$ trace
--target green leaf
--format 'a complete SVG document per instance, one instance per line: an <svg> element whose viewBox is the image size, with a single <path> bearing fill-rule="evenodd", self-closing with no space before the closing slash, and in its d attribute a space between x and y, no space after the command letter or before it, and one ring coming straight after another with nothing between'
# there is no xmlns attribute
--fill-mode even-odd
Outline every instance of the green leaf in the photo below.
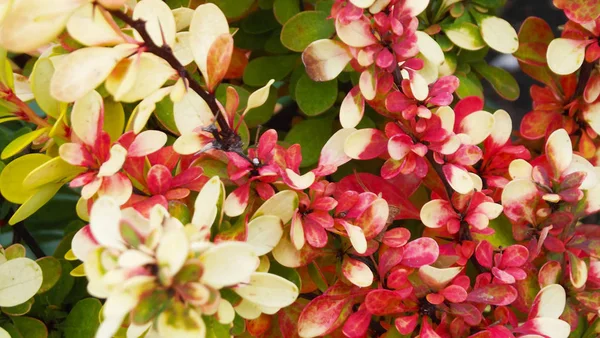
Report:
<svg viewBox="0 0 600 338"><path fill-rule="evenodd" d="M13 316L21 316L26 314L31 310L32 306L34 303L34 298L30 298L30 299L23 303L16 306L10 307L2 307L2 312L8 315ZM0 334L0 338L2 337Z"/></svg>
<svg viewBox="0 0 600 338"><path fill-rule="evenodd" d="M284 25L289 19L295 15L300 12L300 8L299 4L301 0L275 0L273 5L273 9L275 17L281 25Z"/></svg>
<svg viewBox="0 0 600 338"><path fill-rule="evenodd" d="M248 99L251 93L246 89L242 87L230 84L222 84L217 87L216 93L215 91L215 96L219 102L225 106L226 102L226 91L228 87L233 87L238 94L239 98L239 104L236 112L240 113L246 108Z"/></svg>
<svg viewBox="0 0 600 338"><path fill-rule="evenodd" d="M505 4L506 0L472 0L473 3L489 8L497 8L502 6Z"/></svg>
<svg viewBox="0 0 600 338"><path fill-rule="evenodd" d="M472 79L468 77L463 73L455 73L454 75L459 79L460 83L459 87L457 89L456 93L459 98L464 98L470 96L477 96L483 99L483 93L481 88Z"/></svg>
<svg viewBox="0 0 600 338"><path fill-rule="evenodd" d="M500 215L501 216L493 220L490 220L489 227L495 230L494 234L489 236L483 235L474 234L474 238L478 240L486 240L495 247L507 247L516 243L513 237L512 230L512 225L506 216Z"/></svg>
<svg viewBox="0 0 600 338"><path fill-rule="evenodd" d="M8 337L13 338L24 338L23 336L16 327L12 324L8 322L4 322L6 323L2 323L1 326L10 336Z"/></svg>
<svg viewBox="0 0 600 338"><path fill-rule="evenodd" d="M593 323L589 326L583 335L582 338L595 338L600 332L600 318L596 318Z"/></svg>
<svg viewBox="0 0 600 338"><path fill-rule="evenodd" d="M241 29L248 33L253 34L260 34L268 32L280 26L275 18L273 11L269 10L263 10L261 11L257 11L251 14L241 22Z"/></svg>
<svg viewBox="0 0 600 338"><path fill-rule="evenodd" d="M207 331L206 334L206 338L215 338L230 337L229 325L221 324L217 321L215 317L211 316L204 316L203 318L205 322Z"/></svg>
<svg viewBox="0 0 600 338"><path fill-rule="evenodd" d="M178 134L178 132L174 118L173 107L173 103L167 95L165 98L164 98L156 104L156 108L154 114L157 118L161 125L169 131L173 133Z"/></svg>
<svg viewBox="0 0 600 338"><path fill-rule="evenodd" d="M46 327L43 322L37 319L29 317L11 317L12 321L23 337L32 338L46 338L48 335L48 331Z"/></svg>
<svg viewBox="0 0 600 338"><path fill-rule="evenodd" d="M245 324L245 320L236 313L235 317L233 321L233 326L231 329L231 335L236 336L242 335L246 330Z"/></svg>
<svg viewBox="0 0 600 338"><path fill-rule="evenodd" d="M275 107L278 97L276 90L270 90L269 95L265 103L259 107L255 108L249 110L244 118L244 121L249 128L253 128L264 123L268 122L273 115Z"/></svg>
<svg viewBox="0 0 600 338"><path fill-rule="evenodd" d="M243 30L239 30L234 36L234 45L239 48L244 49L255 51L263 49L267 40L270 38L271 32L260 34L251 34Z"/></svg>
<svg viewBox="0 0 600 338"><path fill-rule="evenodd" d="M85 298L76 303L72 310L70 312L62 326L65 338L93 338L99 326L99 315L102 305L98 299L92 298Z"/></svg>
<svg viewBox="0 0 600 338"><path fill-rule="evenodd" d="M286 279L293 283L297 286L300 291L301 287L302 289L301 278L298 272L294 269L283 266L277 262L273 260L270 264L269 273L277 275Z"/></svg>
<svg viewBox="0 0 600 338"><path fill-rule="evenodd" d="M471 63L480 61L484 59L490 49L487 46L477 51L464 50L460 51L461 52L457 54L457 61L460 63Z"/></svg>
<svg viewBox="0 0 600 338"><path fill-rule="evenodd" d="M12 245L5 249L5 251L4 255L7 260L11 260L17 258L25 257L26 255L26 250L24 246L20 244L17 243Z"/></svg>
<svg viewBox="0 0 600 338"><path fill-rule="evenodd" d="M485 78L499 95L508 100L513 101L517 100L520 94L520 89L518 84L512 75L505 70L498 67L490 66L483 62L473 63L473 67L478 74Z"/></svg>
<svg viewBox="0 0 600 338"><path fill-rule="evenodd" d="M4 148L1 154L1 158L4 159L11 157L17 154L23 150L39 137L45 133L48 132L48 128L42 128L20 136L14 140Z"/></svg>
<svg viewBox="0 0 600 338"><path fill-rule="evenodd" d="M301 167L306 167L317 163L320 156L321 150L332 134L332 120L331 117L307 119L295 125L285 137L285 141L292 145L297 143L301 145L302 157Z"/></svg>
<svg viewBox="0 0 600 338"><path fill-rule="evenodd" d="M297 14L293 17L289 19L283 27L281 34L281 40L282 44L292 51L301 52L311 43L316 40L329 38L335 33L335 27L333 21L327 18L330 14L320 11L306 11Z"/></svg>
<svg viewBox="0 0 600 338"><path fill-rule="evenodd" d="M268 39L265 43L264 48L265 51L271 54L288 54L289 50L282 44L280 39L281 29L277 29L279 30L274 30L269 34L271 34Z"/></svg>
<svg viewBox="0 0 600 338"><path fill-rule="evenodd" d="M307 266L309 275L320 291L325 292L328 288L327 282L321 272L319 268L315 262L312 262Z"/></svg>
<svg viewBox="0 0 600 338"><path fill-rule="evenodd" d="M141 295L138 304L132 312L132 319L133 323L140 325L147 323L153 319L168 305L169 297L166 291L159 289L155 289Z"/></svg>
<svg viewBox="0 0 600 338"><path fill-rule="evenodd" d="M256 0L211 0L211 2L218 6L224 14L228 19L237 19L241 17L247 13L251 8L255 1Z"/></svg>
<svg viewBox="0 0 600 338"><path fill-rule="evenodd" d="M256 87L261 87L267 84L272 79L279 81L284 79L293 69L298 59L298 55L283 55L279 56L271 56L259 57L250 61L244 72L243 80L246 85Z"/></svg>
<svg viewBox="0 0 600 338"><path fill-rule="evenodd" d="M62 268L61 264L59 260L51 256L47 256L39 259L36 261L42 270L43 277L43 281L38 293L42 293L47 291L53 287L57 283L60 278L62 272Z"/></svg>
<svg viewBox="0 0 600 338"><path fill-rule="evenodd" d="M337 79L325 82L317 82L312 80L308 75L304 74L299 80L295 89L295 97L299 107L307 116L315 116L323 113L333 106L337 99L338 91Z"/></svg>
<svg viewBox="0 0 600 338"><path fill-rule="evenodd" d="M71 264L67 261L63 259L59 259L61 266L62 272L60 277L57 283L49 290L43 294L36 296L40 298L39 299L41 304L48 305L61 305L64 301L67 296L73 288L75 281L74 277L69 274L72 269Z"/></svg>
<svg viewBox="0 0 600 338"><path fill-rule="evenodd" d="M321 11L326 13L330 13L333 5L335 1L333 0L321 0L317 1L315 8L317 11Z"/></svg>

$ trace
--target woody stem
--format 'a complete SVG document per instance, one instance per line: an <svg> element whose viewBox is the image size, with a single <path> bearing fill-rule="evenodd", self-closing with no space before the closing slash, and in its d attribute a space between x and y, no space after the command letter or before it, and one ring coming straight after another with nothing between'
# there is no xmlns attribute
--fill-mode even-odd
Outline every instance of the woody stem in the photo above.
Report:
<svg viewBox="0 0 600 338"><path fill-rule="evenodd" d="M141 19L134 19L130 17L125 13L119 10L111 10L104 8L103 9L130 26L138 32L144 42L143 45L146 51L155 55L165 60L171 67L177 71L178 75L186 80L190 88L200 96L206 103L215 117L220 128L219 132L221 145L224 151L232 151L241 150L242 143L240 137L228 124L219 107L216 99L214 95L204 90L200 85L191 75L175 56L171 47L166 44L159 46L153 41L146 28L146 22Z"/></svg>

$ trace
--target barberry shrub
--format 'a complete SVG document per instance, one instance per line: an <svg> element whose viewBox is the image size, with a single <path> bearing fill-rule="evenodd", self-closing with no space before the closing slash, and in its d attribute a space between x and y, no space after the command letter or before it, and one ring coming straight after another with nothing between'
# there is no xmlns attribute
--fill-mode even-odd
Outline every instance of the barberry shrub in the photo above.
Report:
<svg viewBox="0 0 600 338"><path fill-rule="evenodd" d="M518 32L499 16L504 0L0 0L0 211L4 248L0 247L0 338L125 338L250 337L591 338L600 336L600 228L593 220L600 207L600 4L599 0L553 0L567 17L559 38L542 18L527 18ZM530 88L532 107L516 129L508 112L486 107L482 80L506 100L517 100L521 91L510 73L485 61L490 50L515 56L523 72L539 82Z"/></svg>

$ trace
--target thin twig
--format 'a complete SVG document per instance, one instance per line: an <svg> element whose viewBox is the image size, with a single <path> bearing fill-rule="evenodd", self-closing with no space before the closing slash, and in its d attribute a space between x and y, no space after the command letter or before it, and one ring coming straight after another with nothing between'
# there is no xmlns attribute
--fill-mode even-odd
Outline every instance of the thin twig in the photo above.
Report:
<svg viewBox="0 0 600 338"><path fill-rule="evenodd" d="M216 139L222 143L222 150L236 152L241 149L242 144L240 136L229 126L221 111L214 95L204 90L200 85L177 59L174 54L172 48L166 44L160 46L155 43L146 29L146 21L139 19L134 19L130 17L125 13L119 10L111 10L101 7L106 11L127 24L138 32L142 39L145 51L153 54L163 59L174 69L175 69L180 77L186 79L190 88L200 96L206 103L215 117L220 128L220 139Z"/></svg>
<svg viewBox="0 0 600 338"><path fill-rule="evenodd" d="M21 221L13 226L13 231L18 234L18 235L25 243L31 250L37 258L41 258L46 256L46 255L30 232L27 230Z"/></svg>

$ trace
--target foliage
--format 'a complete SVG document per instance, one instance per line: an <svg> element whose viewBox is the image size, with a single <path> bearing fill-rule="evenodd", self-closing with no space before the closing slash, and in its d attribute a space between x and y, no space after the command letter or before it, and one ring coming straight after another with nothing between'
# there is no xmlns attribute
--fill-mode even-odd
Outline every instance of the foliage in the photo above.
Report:
<svg viewBox="0 0 600 338"><path fill-rule="evenodd" d="M559 38L541 18L527 18L518 34L508 22L494 15L505 2L500 0L17 0L0 2L0 178L2 233L12 235L12 245L0 249L0 337L96 337L335 337L508 338L513 337L588 338L600 335L600 229L587 218L600 210L600 5L597 1L553 0L568 18ZM485 62L490 50L516 56L523 71L541 84L531 86L532 108L514 133L511 116L505 110L488 111L483 96L483 79L504 99L517 100L521 89L509 72Z"/></svg>

